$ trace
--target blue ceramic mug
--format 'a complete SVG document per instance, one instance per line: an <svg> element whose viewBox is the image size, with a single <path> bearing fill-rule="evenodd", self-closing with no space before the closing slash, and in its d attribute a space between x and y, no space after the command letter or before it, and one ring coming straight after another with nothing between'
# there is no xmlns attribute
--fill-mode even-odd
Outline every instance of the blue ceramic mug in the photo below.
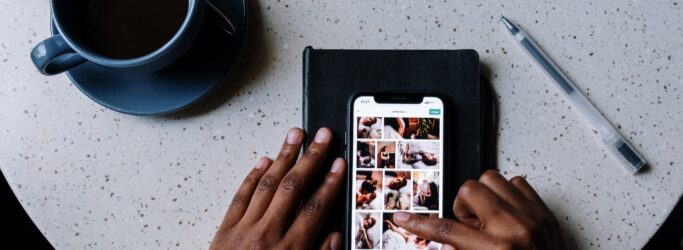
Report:
<svg viewBox="0 0 683 250"><path fill-rule="evenodd" d="M206 5L205 0L188 0L187 13L178 31L162 46L150 53L139 57L127 59L119 59L108 57L96 52L93 48L88 47L88 42L74 17L84 8L76 8L72 5L77 1L69 0L51 0L52 20L59 34L45 40L34 47L31 53L31 58L34 64L43 75L53 75L61 73L88 61L104 67L124 72L138 72L143 73L156 71L165 68L187 53L191 47L200 31L204 17Z"/></svg>

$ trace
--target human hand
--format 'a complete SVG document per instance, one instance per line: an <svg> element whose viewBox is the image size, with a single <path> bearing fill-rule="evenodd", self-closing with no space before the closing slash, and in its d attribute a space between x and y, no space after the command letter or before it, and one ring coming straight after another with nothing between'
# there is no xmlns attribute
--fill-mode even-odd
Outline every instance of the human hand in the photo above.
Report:
<svg viewBox="0 0 683 250"><path fill-rule="evenodd" d="M302 130L295 128L289 131L286 139L275 161L265 158L261 158L245 179L243 183L234 196L222 223L215 235L209 249L213 250L222 249L311 249L322 227L329 211L342 184L346 169L346 162L339 157L335 160L324 180L312 196L303 204L304 193L321 166L329 149L333 135L330 129L323 128L318 131L313 142L301 158L297 161L304 135ZM325 240L320 249L341 249L341 233L331 233Z"/></svg>
<svg viewBox="0 0 683 250"><path fill-rule="evenodd" d="M453 205L453 211L457 220L433 218L401 212L394 214L393 219L397 225L421 237L446 244L459 250L476 249L567 249L557 221L538 195L524 178L517 176L508 181L496 171L489 170L482 175L478 182L472 180L465 182L459 190Z"/></svg>

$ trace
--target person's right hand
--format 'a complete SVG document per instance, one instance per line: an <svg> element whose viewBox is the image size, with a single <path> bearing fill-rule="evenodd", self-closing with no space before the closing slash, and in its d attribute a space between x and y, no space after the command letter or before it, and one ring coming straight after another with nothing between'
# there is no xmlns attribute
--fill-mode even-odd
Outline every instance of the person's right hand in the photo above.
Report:
<svg viewBox="0 0 683 250"><path fill-rule="evenodd" d="M460 250L475 249L566 249L565 243L559 228L557 221L538 195L525 179L519 176L512 178L509 182L497 172L489 170L482 175L478 182L471 180L465 182L459 190L453 206L453 211L457 220L433 218L403 212L395 213L393 217L395 224L421 237L451 246Z"/></svg>

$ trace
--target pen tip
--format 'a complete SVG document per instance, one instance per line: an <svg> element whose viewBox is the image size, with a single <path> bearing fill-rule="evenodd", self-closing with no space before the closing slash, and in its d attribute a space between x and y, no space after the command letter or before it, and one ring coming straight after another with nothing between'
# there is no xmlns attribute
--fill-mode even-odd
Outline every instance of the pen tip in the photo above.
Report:
<svg viewBox="0 0 683 250"><path fill-rule="evenodd" d="M501 15L501 19L500 22L505 25L506 28L511 31L517 32L518 30L518 28L508 20L505 16Z"/></svg>

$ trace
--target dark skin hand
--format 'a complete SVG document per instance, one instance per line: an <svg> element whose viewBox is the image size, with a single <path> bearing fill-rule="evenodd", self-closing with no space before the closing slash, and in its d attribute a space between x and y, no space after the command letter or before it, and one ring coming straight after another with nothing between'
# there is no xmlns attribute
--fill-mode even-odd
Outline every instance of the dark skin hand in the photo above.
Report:
<svg viewBox="0 0 683 250"><path fill-rule="evenodd" d="M393 218L397 225L421 237L446 244L444 248L453 248L461 250L480 249L567 249L557 221L536 192L523 178L518 176L513 178L509 181L497 172L490 170L482 175L479 181L470 180L464 183L459 190L453 205L453 212L457 220L433 218L401 212L394 214Z"/></svg>
<svg viewBox="0 0 683 250"><path fill-rule="evenodd" d="M332 132L325 127L317 132L314 141L305 153L297 160L302 145L304 134L301 129L295 128L289 131L281 150L274 162L262 157L246 178L234 197L224 219L211 244L210 249L311 249L321 229L338 192L342 185L346 172L346 162L340 158L335 160L324 180L311 197L307 198L302 196L322 164L332 139ZM341 249L341 233L329 234L320 249Z"/></svg>
<svg viewBox="0 0 683 250"><path fill-rule="evenodd" d="M346 162L340 158L336 159L322 183L311 197L303 197L314 175L320 168L331 143L332 132L325 128L319 130L308 150L297 160L303 140L303 131L296 128L290 130L279 154L275 161L262 157L246 178L234 197L224 219L211 244L210 249L313 249L340 249L342 240L340 232L327 235L322 247L313 245L343 182L347 169ZM457 220L433 218L401 212L395 213L393 219L398 226L424 239L445 243L443 249L566 249L557 221L532 187L521 177L515 177L508 181L496 171L486 171L478 181L468 180L459 190L453 206L453 212Z"/></svg>

